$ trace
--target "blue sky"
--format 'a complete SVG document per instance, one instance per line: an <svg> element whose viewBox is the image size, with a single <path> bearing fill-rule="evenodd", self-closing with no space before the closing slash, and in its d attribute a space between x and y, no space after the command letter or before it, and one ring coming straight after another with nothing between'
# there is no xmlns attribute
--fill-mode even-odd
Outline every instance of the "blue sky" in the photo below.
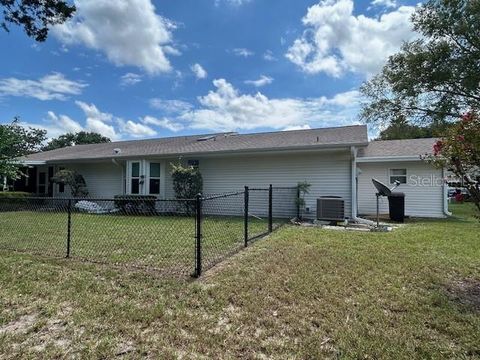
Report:
<svg viewBox="0 0 480 360"><path fill-rule="evenodd" d="M357 115L360 103L358 88L363 81L379 70L387 57L399 49L403 41L415 38L409 19L415 5L414 1L388 0L355 1L347 0L187 0L177 1L131 0L76 0L77 16L68 23L53 29L46 43L36 43L17 28L12 27L10 33L0 31L0 42L3 55L0 59L0 122L7 123L18 115L24 124L47 129L50 137L82 130L99 132L116 140L226 131L251 132L336 126L358 123Z"/></svg>

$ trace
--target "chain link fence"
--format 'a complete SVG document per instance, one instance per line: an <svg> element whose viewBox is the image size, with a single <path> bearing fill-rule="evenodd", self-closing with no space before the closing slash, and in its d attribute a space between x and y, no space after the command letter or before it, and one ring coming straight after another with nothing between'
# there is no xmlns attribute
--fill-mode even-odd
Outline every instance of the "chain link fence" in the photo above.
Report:
<svg viewBox="0 0 480 360"><path fill-rule="evenodd" d="M200 276L203 270L207 269L246 246L252 241L270 233L296 215L297 188L270 188L249 189L225 194L198 196L194 199L160 200L148 197L124 197L112 199L65 199L28 197L0 199L0 248L49 256L72 258L95 262L147 269L171 274Z"/></svg>

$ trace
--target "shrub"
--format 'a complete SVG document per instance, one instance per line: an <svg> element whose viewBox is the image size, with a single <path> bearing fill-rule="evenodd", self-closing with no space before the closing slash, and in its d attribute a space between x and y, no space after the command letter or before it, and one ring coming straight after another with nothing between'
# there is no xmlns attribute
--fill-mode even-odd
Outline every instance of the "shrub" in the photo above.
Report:
<svg viewBox="0 0 480 360"><path fill-rule="evenodd" d="M75 170L64 169L57 172L52 179L53 182L59 184L67 185L70 187L72 196L76 198L79 197L87 197L89 193L87 187L84 177Z"/></svg>
<svg viewBox="0 0 480 360"><path fill-rule="evenodd" d="M176 199L194 199L198 194L202 193L203 185L203 179L199 169L192 166L183 167L180 163L176 165L171 163L172 169L171 175L172 177L174 190ZM183 202L186 214L188 215L194 212L195 208L195 203L186 201Z"/></svg>

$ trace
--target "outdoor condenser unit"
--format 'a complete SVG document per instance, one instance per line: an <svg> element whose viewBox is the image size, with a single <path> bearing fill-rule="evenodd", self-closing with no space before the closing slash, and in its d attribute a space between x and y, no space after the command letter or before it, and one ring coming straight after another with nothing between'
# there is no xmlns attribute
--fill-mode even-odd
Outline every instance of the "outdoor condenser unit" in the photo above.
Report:
<svg viewBox="0 0 480 360"><path fill-rule="evenodd" d="M317 199L317 220L339 221L343 221L345 218L345 203L344 199L340 197L330 196L325 196Z"/></svg>

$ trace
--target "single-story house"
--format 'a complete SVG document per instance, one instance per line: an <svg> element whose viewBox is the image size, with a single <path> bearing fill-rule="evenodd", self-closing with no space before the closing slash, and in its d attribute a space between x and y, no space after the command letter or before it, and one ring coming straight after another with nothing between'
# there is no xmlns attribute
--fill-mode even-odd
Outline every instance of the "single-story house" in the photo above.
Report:
<svg viewBox="0 0 480 360"><path fill-rule="evenodd" d="M406 193L406 216L443 217L447 215L447 188L443 181L443 172L422 161L420 155L430 152L435 139L379 141L368 142L367 127L362 125L341 127L245 134L238 134L233 132L142 140L122 141L102 144L80 145L29 155L22 160L29 168L29 177L18 183L16 189L54 197L69 197L69 189L49 181L55 172L63 168L75 169L85 178L91 197L111 198L121 194L133 194L154 195L160 198L174 198L170 169L171 164L179 161L198 167L204 177L204 193L219 193L240 190L245 186L264 187L270 185L286 187L305 181L311 184L310 192L306 197L306 214L314 218L316 211L316 199L322 196L338 196L345 200L345 216L352 220L363 214L374 214L376 210L375 190L370 179L376 178L390 186L397 179L401 184L397 190ZM387 200L382 198L381 207L382 213L388 212Z"/></svg>

